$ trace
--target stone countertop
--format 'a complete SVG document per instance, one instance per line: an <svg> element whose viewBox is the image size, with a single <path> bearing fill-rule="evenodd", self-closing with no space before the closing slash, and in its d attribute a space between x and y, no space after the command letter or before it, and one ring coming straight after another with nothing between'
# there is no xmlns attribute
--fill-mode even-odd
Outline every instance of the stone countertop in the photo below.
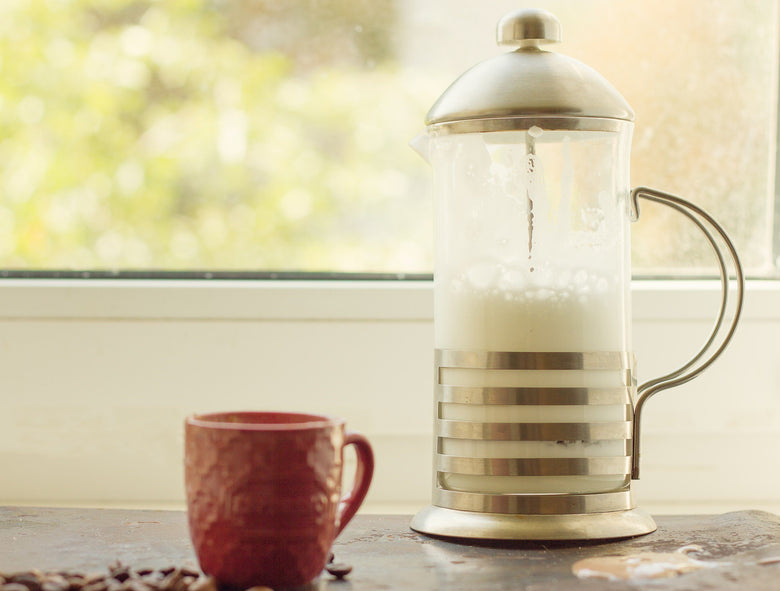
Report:
<svg viewBox="0 0 780 591"><path fill-rule="evenodd" d="M780 590L780 516L751 510L709 516L691 515L655 517L659 530L649 535L621 541L572 543L467 542L457 543L425 536L409 530L409 515L358 515L333 546L337 561L352 564L355 570L342 582L325 575L311 588L333 591L372 589L435 590L481 590L512 589L530 591L578 591L649 588L660 591ZM197 566L187 531L186 514L181 511L0 507L0 572L70 570L106 572L108 565L118 561L133 567ZM607 556L634 556L670 553L692 544L701 548L688 555L707 567L681 575L650 580L637 577L628 580L578 579L571 568L580 559Z"/></svg>

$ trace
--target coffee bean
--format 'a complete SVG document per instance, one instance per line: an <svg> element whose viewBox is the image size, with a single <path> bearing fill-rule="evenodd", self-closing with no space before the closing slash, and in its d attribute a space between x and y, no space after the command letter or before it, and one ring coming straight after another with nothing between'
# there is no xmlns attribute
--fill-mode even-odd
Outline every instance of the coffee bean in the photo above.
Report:
<svg viewBox="0 0 780 591"><path fill-rule="evenodd" d="M348 575L352 570L352 566L345 563L334 563L336 562L326 565L326 569L328 573L334 576L338 579L342 579Z"/></svg>
<svg viewBox="0 0 780 591"><path fill-rule="evenodd" d="M121 562L117 561L117 562L109 566L109 576L120 583L124 582L131 577L131 571L128 566L124 566Z"/></svg>
<svg viewBox="0 0 780 591"><path fill-rule="evenodd" d="M65 576L57 573L48 573L43 575L43 584L48 583L54 583L66 585L69 583Z"/></svg>
<svg viewBox="0 0 780 591"><path fill-rule="evenodd" d="M218 586L216 581L213 577L209 576L202 576L195 580L189 587L189 591L218 591Z"/></svg>
<svg viewBox="0 0 780 591"><path fill-rule="evenodd" d="M180 569L174 567L174 570L169 572L159 584L159 588L163 591L184 591L185 586L183 582L184 577Z"/></svg>
<svg viewBox="0 0 780 591"><path fill-rule="evenodd" d="M115 580L121 583L124 582L131 577L131 575L128 569L124 569L116 571L111 573L111 577Z"/></svg>
<svg viewBox="0 0 780 591"><path fill-rule="evenodd" d="M166 576L171 574L172 573L176 570L176 566L169 566L171 567L167 567L158 569L158 573L159 572Z"/></svg>
<svg viewBox="0 0 780 591"><path fill-rule="evenodd" d="M68 580L60 575L47 575L42 582L41 587L42 591L69 591L71 586Z"/></svg>
<svg viewBox="0 0 780 591"><path fill-rule="evenodd" d="M166 577L160 571L144 569L144 574L140 575L140 579L147 583L152 584L157 584L162 581Z"/></svg>
<svg viewBox="0 0 780 591"><path fill-rule="evenodd" d="M103 580L99 580L94 582L88 583L81 587L81 591L108 591L108 585Z"/></svg>
<svg viewBox="0 0 780 591"><path fill-rule="evenodd" d="M105 574L97 572L89 573L84 575L83 585L87 585L97 583L104 582L106 578Z"/></svg>
<svg viewBox="0 0 780 591"><path fill-rule="evenodd" d="M73 582L84 582L87 576L82 573L73 572L65 571L60 571L56 574L62 575L66 580Z"/></svg>
<svg viewBox="0 0 780 591"><path fill-rule="evenodd" d="M128 570L128 567L124 566L121 561L117 561L112 563L108 566L109 575L113 577L114 573Z"/></svg>
<svg viewBox="0 0 780 591"><path fill-rule="evenodd" d="M31 569L33 570L15 572L6 574L4 576L8 582L15 582L16 579L21 578L32 578L39 579L43 577L43 573L37 569Z"/></svg>
<svg viewBox="0 0 780 591"><path fill-rule="evenodd" d="M330 564L334 562L335 556L333 552L330 552L328 557L327 564Z"/></svg>
<svg viewBox="0 0 780 591"><path fill-rule="evenodd" d="M42 585L42 573L39 571L32 571L28 572L18 573L11 576L10 581L13 583L24 585L29 591L41 591Z"/></svg>
<svg viewBox="0 0 780 591"><path fill-rule="evenodd" d="M130 578L123 583L119 591L153 591L157 588L148 584L139 578Z"/></svg>
<svg viewBox="0 0 780 591"><path fill-rule="evenodd" d="M69 591L79 591L84 584L85 577L78 573L72 573L60 572L59 574L65 578L69 585Z"/></svg>

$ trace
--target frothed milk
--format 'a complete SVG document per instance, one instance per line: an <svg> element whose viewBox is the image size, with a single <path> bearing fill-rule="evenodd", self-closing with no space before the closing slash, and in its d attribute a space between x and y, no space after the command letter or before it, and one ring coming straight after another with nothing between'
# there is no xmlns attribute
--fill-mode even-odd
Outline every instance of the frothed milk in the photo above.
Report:
<svg viewBox="0 0 780 591"><path fill-rule="evenodd" d="M513 271L502 266L485 263L471 267L469 272L446 278L438 277L435 296L436 315L435 338L436 348L472 351L569 352L625 351L627 347L624 325L626 298L617 279L582 270L552 274ZM440 418L464 421L509 423L593 423L626 420L626 405L486 405L441 403ZM441 385L483 387L562 387L619 388L627 385L622 371L564 370L514 370L442 368L439 379ZM496 458L617 457L626 455L625 440L583 441L485 441L445 438L440 443L440 453L464 457ZM623 487L626 483L625 475L583 476L479 476L447 473L442 475L444 488L473 492L506 493L605 492Z"/></svg>
<svg viewBox="0 0 780 591"><path fill-rule="evenodd" d="M517 285L512 284L512 271L501 268L495 272L495 280L490 281L488 264L484 269L475 270L461 277L438 281L436 293L436 347L442 348L501 351L543 351L550 352L591 351L619 351L624 349L624 294L616 279L609 280L581 270L557 274L557 279L533 284L521 283L517 277Z"/></svg>

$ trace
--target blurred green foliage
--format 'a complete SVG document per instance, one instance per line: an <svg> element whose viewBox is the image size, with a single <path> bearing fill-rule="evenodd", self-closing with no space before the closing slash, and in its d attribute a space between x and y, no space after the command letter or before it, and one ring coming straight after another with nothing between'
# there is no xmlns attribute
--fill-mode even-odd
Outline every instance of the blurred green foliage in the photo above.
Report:
<svg viewBox="0 0 780 591"><path fill-rule="evenodd" d="M408 146L433 101L457 75L474 63L503 50L492 47L491 26L505 11L532 4L529 0L496 0L485 5L464 0L240 0L1 0L0 15L0 269L168 269L426 272L432 268L432 210L428 168ZM773 232L777 91L777 0L722 0L702 19L700 2L621 0L539 0L533 3L556 12L565 25L564 44L553 48L593 66L620 90L637 113L632 154L632 184L654 186L691 199L724 223L751 274L766 276L778 272ZM682 216L650 205L633 229L634 272L655 275L711 273L714 268L708 245Z"/></svg>
<svg viewBox="0 0 780 591"><path fill-rule="evenodd" d="M428 208L426 193L410 203L412 177L398 168L416 169L423 179L427 172L406 144L415 132L406 121L419 121L428 104L418 91L425 81L400 74L390 50L395 11L391 0L305 0L232 2L228 0L6 0L0 10L0 268L274 269L364 271L423 271L431 268L429 217L409 214L408 208Z"/></svg>

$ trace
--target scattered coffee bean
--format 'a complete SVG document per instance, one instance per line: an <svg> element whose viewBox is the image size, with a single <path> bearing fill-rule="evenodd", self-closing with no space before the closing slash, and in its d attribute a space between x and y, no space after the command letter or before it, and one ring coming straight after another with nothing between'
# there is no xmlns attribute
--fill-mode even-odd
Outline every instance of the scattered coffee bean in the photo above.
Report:
<svg viewBox="0 0 780 591"><path fill-rule="evenodd" d="M193 582L190 586L189 591L218 591L218 586L216 581L213 577L209 576L201 576Z"/></svg>
<svg viewBox="0 0 780 591"><path fill-rule="evenodd" d="M330 564L334 562L335 556L333 552L330 552L328 557L327 564Z"/></svg>
<svg viewBox="0 0 780 591"><path fill-rule="evenodd" d="M30 572L18 573L11 576L10 582L23 585L30 591L41 591L42 583L42 573L32 571Z"/></svg>
<svg viewBox="0 0 780 591"><path fill-rule="evenodd" d="M171 570L160 583L159 586L162 591L178 591L178 585L182 578L181 572L177 569Z"/></svg>
<svg viewBox="0 0 780 591"><path fill-rule="evenodd" d="M188 566L171 566L159 569L145 568L135 569L117 562L109 565L107 573L92 572L88 573L63 570L45 573L38 570L33 570L10 574L0 572L0 591L239 591L235 590L220 589L216 579ZM335 562L332 552L328 559L327 572L341 580L352 571L352 566ZM245 591L274 591L268 586L254 586Z"/></svg>
<svg viewBox="0 0 780 591"><path fill-rule="evenodd" d="M162 581L165 579L165 575L158 571L153 571L141 576L138 580L151 587L157 589Z"/></svg>
<svg viewBox="0 0 780 591"><path fill-rule="evenodd" d="M155 588L138 578L131 578L125 582L122 586L119 591L149 591Z"/></svg>
<svg viewBox="0 0 780 591"><path fill-rule="evenodd" d="M84 579L83 581L84 585L88 585L105 581L106 575L99 573L94 572L92 573L88 573L84 575Z"/></svg>
<svg viewBox="0 0 780 591"><path fill-rule="evenodd" d="M120 583L125 581L131 577L131 575L128 569L121 569L123 570L116 571L111 573L111 577Z"/></svg>
<svg viewBox="0 0 780 591"><path fill-rule="evenodd" d="M69 591L71 586L70 582L63 576L56 574L44 576L41 586L42 591Z"/></svg>
<svg viewBox="0 0 780 591"><path fill-rule="evenodd" d="M352 570L352 566L345 563L338 563L334 562L327 565L326 568L327 572L338 579L342 579L346 577Z"/></svg>
<svg viewBox="0 0 780 591"><path fill-rule="evenodd" d="M176 566L169 566L171 567L167 567L159 569L158 570L160 573L167 576L174 572L176 570Z"/></svg>

